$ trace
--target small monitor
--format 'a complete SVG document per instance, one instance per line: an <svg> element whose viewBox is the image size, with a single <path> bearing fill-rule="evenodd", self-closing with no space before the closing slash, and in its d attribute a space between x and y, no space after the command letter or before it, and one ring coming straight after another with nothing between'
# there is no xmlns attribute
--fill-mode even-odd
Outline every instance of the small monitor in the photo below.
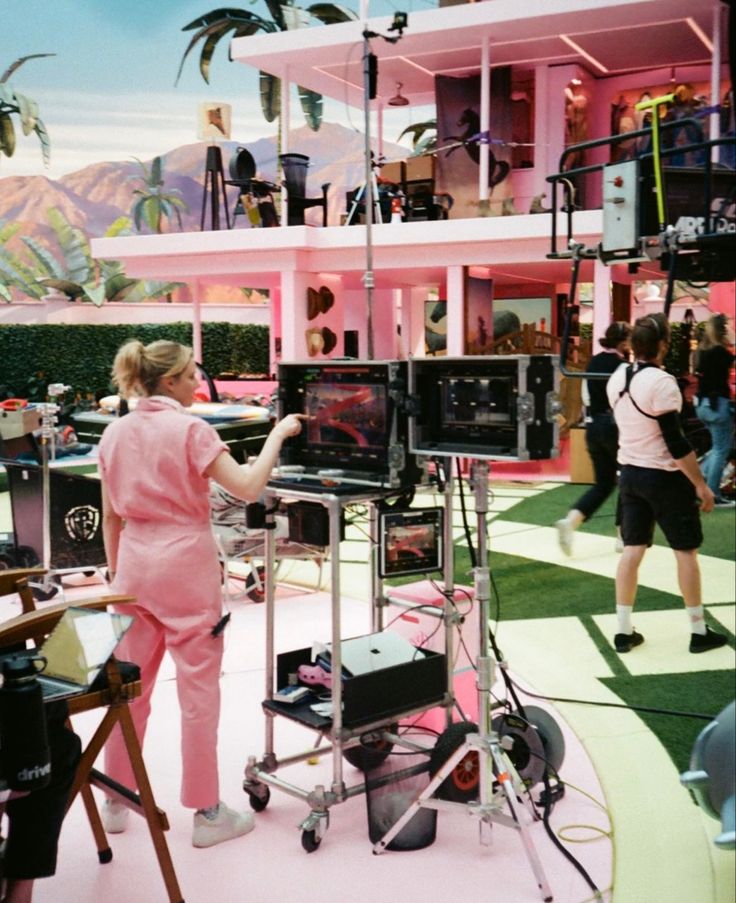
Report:
<svg viewBox="0 0 736 903"><path fill-rule="evenodd" d="M443 534L444 512L442 507L379 511L379 576L383 578L417 574L429 574L435 572L442 572L444 568L444 555Z"/></svg>

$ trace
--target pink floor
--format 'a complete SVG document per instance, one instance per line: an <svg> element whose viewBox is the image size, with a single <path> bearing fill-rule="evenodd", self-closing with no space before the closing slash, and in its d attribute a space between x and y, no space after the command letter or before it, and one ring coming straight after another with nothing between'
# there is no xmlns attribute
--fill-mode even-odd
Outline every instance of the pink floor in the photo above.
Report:
<svg viewBox="0 0 736 903"><path fill-rule="evenodd" d="M479 823L464 810L439 814L436 841L422 851L373 854L368 835L365 797L361 795L331 808L330 826L318 851L309 855L301 849L299 823L309 812L306 804L274 788L268 808L257 816L254 833L208 850L196 850L190 845L191 813L179 806L178 712L171 663L165 661L154 695L154 711L144 753L157 804L167 812L172 828L166 835L185 901L189 903L359 903L387 900L415 903L446 901L522 903L542 900L517 831L496 824L491 846L479 845ZM63 828L57 876L37 883L34 903L153 903L167 899L144 820L134 816L126 834L110 837L115 857L109 865L100 865L80 799L75 802ZM260 709L264 676L264 608L236 601L228 633L224 672L220 751L222 795L230 805L248 808L241 786L245 758L263 753L264 720ZM611 886L612 841L575 826L593 825L609 830L606 814L588 797L570 787L552 815L552 827L590 841L568 845L602 891ZM329 597L281 588L277 605L277 649L287 650L329 637ZM549 840L540 821L532 824L528 810L521 809L521 816L530 826L530 834L557 903L581 903L593 895L586 883ZM560 771L563 780L604 803L593 766L566 725L555 715L565 735L566 755ZM301 764L282 769L279 776L304 789L332 781L329 755L317 765ZM276 719L276 755L281 756L309 748L315 735L298 725ZM355 635L370 630L366 604L344 599L342 635ZM84 739L95 728L98 717L90 713L76 719L75 727ZM361 774L346 764L346 783L358 783ZM81 593L95 595L100 587L88 587ZM6 618L17 612L5 609L0 615Z"/></svg>

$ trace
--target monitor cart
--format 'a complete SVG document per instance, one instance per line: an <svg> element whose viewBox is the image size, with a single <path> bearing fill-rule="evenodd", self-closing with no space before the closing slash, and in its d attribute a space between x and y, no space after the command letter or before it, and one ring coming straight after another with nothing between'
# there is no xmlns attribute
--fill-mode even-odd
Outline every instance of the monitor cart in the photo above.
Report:
<svg viewBox="0 0 736 903"><path fill-rule="evenodd" d="M265 717L265 751L261 760L251 755L247 761L243 786L255 811L263 811L270 801L270 788L275 788L306 802L311 809L300 825L302 846L308 853L317 850L329 825L329 808L367 791L365 782L347 787L343 776L343 752L359 746L366 733L383 732L399 719L413 716L440 705L452 707L452 697L448 690L445 656L430 652L420 661L398 666L415 674L421 665L417 680L392 680L390 696L396 695L388 709L374 715L368 710L343 712L343 681L335 680L332 689L332 718L315 714L307 703L280 703L273 700L277 676L283 682L284 675L310 659L310 648L275 657L275 541L272 528L274 514L267 514L265 537L266 611L266 658L264 711ZM375 556L377 521L375 503L397 492L356 486L348 491L310 491L295 481L294 488L269 485L263 494L267 512L273 512L280 500L319 502L328 512L330 557L333 564L331 572L331 663L333 674L341 674L341 589L339 568L340 522L344 508L353 504L367 504L370 512L372 600L380 597ZM276 772L287 766L325 755L332 756L332 782L330 786L299 787L281 778ZM317 743L300 753L278 758L274 746L274 721L276 717L286 717L317 733ZM371 609L371 634L381 628L381 608L373 605ZM390 742L399 742L399 738L390 734ZM329 743L319 745L324 738Z"/></svg>

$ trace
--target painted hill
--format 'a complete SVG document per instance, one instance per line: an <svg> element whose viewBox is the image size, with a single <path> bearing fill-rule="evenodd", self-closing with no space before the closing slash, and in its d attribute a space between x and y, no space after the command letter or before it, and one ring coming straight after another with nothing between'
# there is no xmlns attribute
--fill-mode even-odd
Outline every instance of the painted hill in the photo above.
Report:
<svg viewBox="0 0 736 903"><path fill-rule="evenodd" d="M128 178L141 172L138 164L134 160L119 162L99 162L53 181L42 176L0 178L0 220L22 222L24 234L47 238L46 211L51 207L58 207L72 224L81 228L91 237L99 236L120 216L130 214L134 186ZM345 192L361 184L363 171L363 135L334 123L324 123L316 134L305 126L290 133L290 149L311 157L306 190L317 197L322 183L331 182L329 194L330 221L336 223L345 207ZM190 209L183 217L183 229L197 231L199 227L205 172L206 144L198 143L175 148L163 154L165 189L179 189ZM238 147L246 147L254 157L259 175L273 182L277 177L277 144L275 138L260 140L250 144L223 141L222 152L226 179L231 156ZM384 152L389 160L405 156L406 150L398 145L385 145ZM232 208L235 202L235 189L230 186L228 196ZM174 223L169 226L172 230L179 227Z"/></svg>

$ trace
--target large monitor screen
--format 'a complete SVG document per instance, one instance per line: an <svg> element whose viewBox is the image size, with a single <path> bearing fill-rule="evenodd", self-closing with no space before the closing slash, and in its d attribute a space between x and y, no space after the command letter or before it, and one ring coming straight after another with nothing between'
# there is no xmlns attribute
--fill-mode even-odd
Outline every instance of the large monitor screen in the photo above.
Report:
<svg viewBox="0 0 736 903"><path fill-rule="evenodd" d="M288 363L279 365L279 417L292 413L305 414L308 418L300 434L284 442L279 464L304 469L309 476L327 471L338 480L391 487L419 483L419 472L412 457L408 453L407 418L402 406L397 400L406 392L406 363L401 361L327 361L319 363Z"/></svg>
<svg viewBox="0 0 736 903"><path fill-rule="evenodd" d="M311 446L352 447L379 452L386 446L388 423L387 396L386 386L376 384L313 382L305 386L304 411L309 417L306 427L308 441Z"/></svg>
<svg viewBox="0 0 736 903"><path fill-rule="evenodd" d="M557 455L558 428L552 409L559 380L554 360L551 355L500 355L457 358L415 359L409 362L409 379L413 413L409 423L410 450L416 454L434 456L461 456L492 460L514 459L521 460L550 458Z"/></svg>
<svg viewBox="0 0 736 903"><path fill-rule="evenodd" d="M427 574L443 570L443 508L422 508L396 511L383 511L379 513L379 576L383 578L415 574Z"/></svg>

